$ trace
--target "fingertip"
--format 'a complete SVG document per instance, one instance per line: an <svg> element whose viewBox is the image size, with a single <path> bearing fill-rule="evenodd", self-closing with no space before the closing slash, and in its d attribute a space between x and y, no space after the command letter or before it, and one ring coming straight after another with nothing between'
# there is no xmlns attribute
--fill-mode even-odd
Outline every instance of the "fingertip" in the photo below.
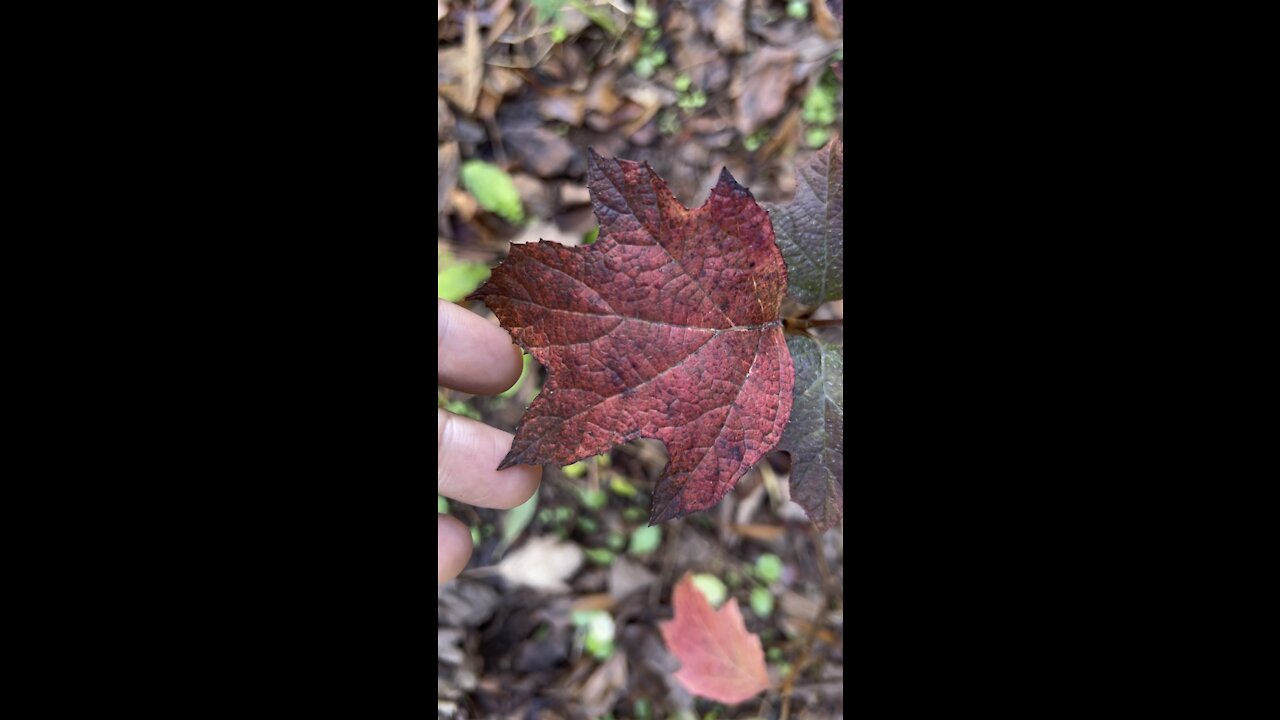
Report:
<svg viewBox="0 0 1280 720"><path fill-rule="evenodd" d="M472 540L470 530L457 519L441 513L438 517L438 584L446 582L454 578L466 567L472 553Z"/></svg>
<svg viewBox="0 0 1280 720"><path fill-rule="evenodd" d="M473 394L497 394L513 386L518 380L523 367L522 352L503 328L468 310L452 303L438 299L438 380L442 385Z"/></svg>
<svg viewBox="0 0 1280 720"><path fill-rule="evenodd" d="M516 465L503 472L517 473L520 479L515 484L519 489L515 496L520 501L510 507L516 507L525 503L537 493L540 485L543 466L537 465Z"/></svg>
<svg viewBox="0 0 1280 720"><path fill-rule="evenodd" d="M500 365L505 365L505 372L500 376L499 385L503 386L499 392L504 392L514 386L520 379L523 369L523 352L520 347L512 342L505 330L501 330L500 326L495 326L502 332L507 343L506 362Z"/></svg>
<svg viewBox="0 0 1280 720"><path fill-rule="evenodd" d="M438 463L437 490L440 495L477 506L498 509L509 509L523 504L537 491L542 473L541 465L507 464L505 460L512 448L513 435L479 422L438 409Z"/></svg>
<svg viewBox="0 0 1280 720"><path fill-rule="evenodd" d="M504 392L514 386L520 379L523 373L524 367L524 353L520 347L514 343L510 345L510 350L512 357L513 374L511 376L511 381L503 391Z"/></svg>

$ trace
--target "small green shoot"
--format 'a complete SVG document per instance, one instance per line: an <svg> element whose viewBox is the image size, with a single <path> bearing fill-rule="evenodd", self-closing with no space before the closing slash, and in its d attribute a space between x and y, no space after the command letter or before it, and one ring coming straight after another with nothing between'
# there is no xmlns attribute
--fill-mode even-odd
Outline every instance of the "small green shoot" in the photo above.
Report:
<svg viewBox="0 0 1280 720"><path fill-rule="evenodd" d="M676 133L679 129L679 120L676 113L665 110L659 114L657 125L659 132L665 135L671 135Z"/></svg>
<svg viewBox="0 0 1280 720"><path fill-rule="evenodd" d="M479 412L471 407L467 402L459 400L449 400L442 394L438 396L438 406L442 407L451 413L468 417L481 421L481 416Z"/></svg>
<svg viewBox="0 0 1280 720"><path fill-rule="evenodd" d="M700 573L694 575L692 579L693 584L704 596L712 606L718 608L727 598L727 589L724 583L717 577L710 574Z"/></svg>
<svg viewBox="0 0 1280 720"><path fill-rule="evenodd" d="M605 610L591 610L589 611L574 611L571 615L571 621L582 633L584 637L584 647L588 653L600 660L608 658L612 654L616 629L613 619Z"/></svg>
<svg viewBox="0 0 1280 720"><path fill-rule="evenodd" d="M438 298L444 299L451 302L460 302L477 289L490 275L490 269L484 264L468 262L461 262L444 267L438 271Z"/></svg>
<svg viewBox="0 0 1280 720"><path fill-rule="evenodd" d="M589 561L599 565L608 565L613 561L614 555L610 550L601 548L588 548L583 551Z"/></svg>
<svg viewBox="0 0 1280 720"><path fill-rule="evenodd" d="M532 4L535 8L537 12L537 18L539 23L545 23L556 17L565 4L566 0L532 0Z"/></svg>
<svg viewBox="0 0 1280 720"><path fill-rule="evenodd" d="M499 556L517 540L522 532L526 529L537 513L538 495L536 491L526 502L506 512L503 519L502 536L497 552Z"/></svg>
<svg viewBox="0 0 1280 720"><path fill-rule="evenodd" d="M513 386L498 395L499 398L506 399L515 395L523 385L527 376L529 375L533 361L532 355L526 354L523 357L523 362L521 374L519 378Z"/></svg>
<svg viewBox="0 0 1280 720"><path fill-rule="evenodd" d="M580 500L585 507L592 510L600 510L606 506L608 499L606 494L602 489L579 488Z"/></svg>
<svg viewBox="0 0 1280 720"><path fill-rule="evenodd" d="M758 556L755 566L756 574L766 583L772 583L780 579L782 571L782 561L778 556L770 553L766 553Z"/></svg>
<svg viewBox="0 0 1280 720"><path fill-rule="evenodd" d="M688 110L697 109L706 105L707 99L705 93L701 90L696 90L682 96L678 99L677 104L680 108Z"/></svg>
<svg viewBox="0 0 1280 720"><path fill-rule="evenodd" d="M750 604L754 612L761 618L768 618L772 613L774 606L774 600L772 595L767 589L757 587L752 590L750 597Z"/></svg>
<svg viewBox="0 0 1280 720"><path fill-rule="evenodd" d="M633 71L639 78L646 79L652 77L655 71L655 67L651 59L648 55L643 55L637 59L633 65Z"/></svg>
<svg viewBox="0 0 1280 720"><path fill-rule="evenodd" d="M625 498L630 498L638 495L638 490L625 478L618 474L614 473L610 475L609 485L609 489L616 494Z"/></svg>
<svg viewBox="0 0 1280 720"><path fill-rule="evenodd" d="M647 29L640 50L639 55L633 64L633 70L636 75L644 79L652 77L656 70L664 66L668 60L667 52L656 44L661 38L661 29L654 26L656 22L656 12L642 1L636 5L634 20L637 26Z"/></svg>
<svg viewBox="0 0 1280 720"><path fill-rule="evenodd" d="M830 137L830 132L825 128L810 128L806 133L806 144L811 148L819 148L826 144Z"/></svg>
<svg viewBox="0 0 1280 720"><path fill-rule="evenodd" d="M645 29L654 28L657 22L657 12L644 0L637 0L634 11L633 22L639 27Z"/></svg>
<svg viewBox="0 0 1280 720"><path fill-rule="evenodd" d="M832 74L828 71L806 96L803 104L802 119L807 123L815 125L831 125L837 120L836 103L839 87Z"/></svg>
<svg viewBox="0 0 1280 720"><path fill-rule="evenodd" d="M629 552L633 555L640 556L650 554L658 548L661 542L662 534L661 527L657 526L639 528L632 533Z"/></svg>

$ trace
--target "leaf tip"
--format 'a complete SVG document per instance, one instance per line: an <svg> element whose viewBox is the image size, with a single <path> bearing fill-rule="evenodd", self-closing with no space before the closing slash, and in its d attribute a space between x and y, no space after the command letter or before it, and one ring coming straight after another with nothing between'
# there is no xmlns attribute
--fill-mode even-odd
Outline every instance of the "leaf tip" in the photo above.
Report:
<svg viewBox="0 0 1280 720"><path fill-rule="evenodd" d="M527 464L523 460L522 456L514 447L502 460L496 470L500 471L516 465Z"/></svg>
<svg viewBox="0 0 1280 720"><path fill-rule="evenodd" d="M588 167L597 167L606 159L602 155L595 150L594 146L587 146L588 158Z"/></svg>
<svg viewBox="0 0 1280 720"><path fill-rule="evenodd" d="M723 166L712 195L719 194L744 198L748 198L754 201L754 197L749 189L739 183L730 172L727 167Z"/></svg>
<svg viewBox="0 0 1280 720"><path fill-rule="evenodd" d="M656 493L651 507L650 516L648 523L649 528L663 522L681 517L688 512L682 512L680 503L678 501L679 495L675 494L668 498L664 501L660 501Z"/></svg>

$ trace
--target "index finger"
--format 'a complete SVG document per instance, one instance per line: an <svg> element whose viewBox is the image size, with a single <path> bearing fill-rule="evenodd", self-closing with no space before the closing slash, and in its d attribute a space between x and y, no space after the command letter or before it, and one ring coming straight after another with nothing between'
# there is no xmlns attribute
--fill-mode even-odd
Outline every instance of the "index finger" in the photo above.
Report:
<svg viewBox="0 0 1280 720"><path fill-rule="evenodd" d="M522 355L505 331L463 308L445 300L438 298L438 383L451 388L472 394L496 394L510 388L519 378L522 367Z"/></svg>

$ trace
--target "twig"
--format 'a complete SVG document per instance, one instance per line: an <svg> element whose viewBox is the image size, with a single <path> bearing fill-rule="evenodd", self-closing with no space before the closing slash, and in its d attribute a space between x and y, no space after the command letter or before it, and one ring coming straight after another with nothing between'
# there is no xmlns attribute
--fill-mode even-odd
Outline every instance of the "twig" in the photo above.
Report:
<svg viewBox="0 0 1280 720"><path fill-rule="evenodd" d="M820 573L822 577L822 595L817 612L806 634L801 654L784 679L780 691L782 699L780 720L789 720L790 702L796 679L810 658L829 600L829 569L823 551L820 534L813 530L810 536L814 543Z"/></svg>
<svg viewBox="0 0 1280 720"><path fill-rule="evenodd" d="M770 464L766 461L758 464L757 469L762 479L764 487L775 510L779 509L784 503L778 477Z"/></svg>
<svg viewBox="0 0 1280 720"><path fill-rule="evenodd" d="M587 460L588 482L588 489L593 493L600 492L601 488L600 473L598 465L598 457L594 456Z"/></svg>
<svg viewBox="0 0 1280 720"><path fill-rule="evenodd" d="M663 556L658 576L650 587L649 598L649 605L654 606L659 603L663 587L671 583L673 575L672 571L675 561L675 552L665 552ZM670 547L674 549L677 545L679 539L681 526L681 522L673 522L668 524L669 537L667 539Z"/></svg>
<svg viewBox="0 0 1280 720"><path fill-rule="evenodd" d="M822 541L823 533L818 532L816 528L810 526L810 533L815 545L817 563L822 580L824 596L832 594L829 589L831 578L829 566L823 550Z"/></svg>

